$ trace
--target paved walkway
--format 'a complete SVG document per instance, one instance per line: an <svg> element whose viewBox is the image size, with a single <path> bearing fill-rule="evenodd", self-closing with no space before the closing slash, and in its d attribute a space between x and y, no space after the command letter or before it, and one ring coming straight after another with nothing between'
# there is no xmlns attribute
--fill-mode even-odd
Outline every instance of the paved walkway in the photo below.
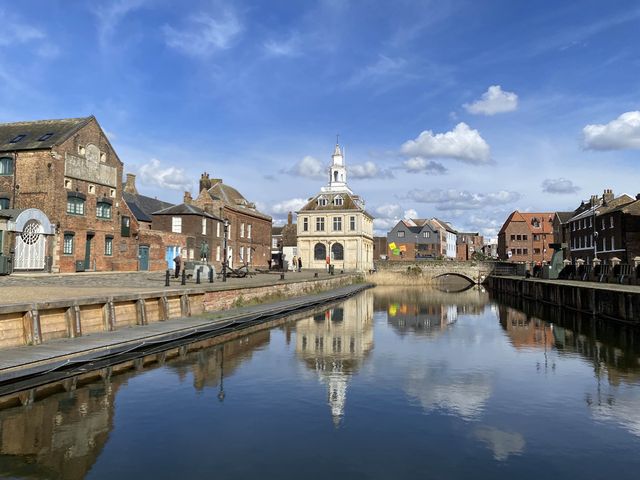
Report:
<svg viewBox="0 0 640 480"><path fill-rule="evenodd" d="M501 276L497 278L507 278L535 283L541 283L557 285L564 285L585 288L591 288L601 290L605 290L634 293L640 293L640 285L626 285L614 283L605 283L571 280L558 279L556 280L532 278L526 278L518 276Z"/></svg>
<svg viewBox="0 0 640 480"><path fill-rule="evenodd" d="M96 273L47 274L15 274L8 276L0 276L0 306L14 304L61 300L126 293L159 291L165 288L165 272L98 272ZM226 283L217 279L210 285L205 277L201 279L201 285L209 291L223 290L232 288L266 286L281 283L279 271L268 273L259 273L250 277L240 278L228 278ZM285 282L294 282L312 280L316 271L304 270L300 272L285 272ZM181 280L170 277L170 288L181 288ZM185 288L192 288L196 286L196 279L187 279ZM324 271L317 271L319 279L331 277Z"/></svg>
<svg viewBox="0 0 640 480"><path fill-rule="evenodd" d="M246 307L192 317L174 319L142 326L135 326L111 332L102 332L71 339L54 340L40 345L24 346L3 349L0 358L0 382L14 381L25 376L48 372L71 363L87 362L139 348L177 339L200 332L207 332L229 326L239 326L243 323L252 322L261 318L294 311L307 308L353 295L371 286L366 284L356 284L317 294L297 297L273 303Z"/></svg>

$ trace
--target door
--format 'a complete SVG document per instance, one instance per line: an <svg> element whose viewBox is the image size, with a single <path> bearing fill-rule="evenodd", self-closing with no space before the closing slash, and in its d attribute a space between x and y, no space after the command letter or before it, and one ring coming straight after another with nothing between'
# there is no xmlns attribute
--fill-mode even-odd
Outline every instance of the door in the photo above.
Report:
<svg viewBox="0 0 640 480"><path fill-rule="evenodd" d="M139 270L142 271L147 271L149 268L149 246L141 246L143 245L139 246Z"/></svg>
<svg viewBox="0 0 640 480"><path fill-rule="evenodd" d="M85 256L84 263L85 271L89 271L91 267L91 252L92 242L94 235L88 233L86 237L85 252Z"/></svg>
<svg viewBox="0 0 640 480"><path fill-rule="evenodd" d="M174 264L173 260L179 253L179 247L177 246L169 246L167 247L166 248L166 254L165 259L167 263L167 268L170 269L174 268Z"/></svg>
<svg viewBox="0 0 640 480"><path fill-rule="evenodd" d="M41 224L36 220L30 220L25 225L21 234L16 236L15 255L15 270L43 270L45 267L45 247L46 239L43 233Z"/></svg>

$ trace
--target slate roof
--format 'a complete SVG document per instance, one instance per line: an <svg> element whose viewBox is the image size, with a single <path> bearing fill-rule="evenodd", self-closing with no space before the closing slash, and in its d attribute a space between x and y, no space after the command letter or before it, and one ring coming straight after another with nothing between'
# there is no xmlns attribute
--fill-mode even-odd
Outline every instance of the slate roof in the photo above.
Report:
<svg viewBox="0 0 640 480"><path fill-rule="evenodd" d="M0 124L0 152L6 152L30 150L49 149L65 140L78 130L95 118L91 116L89 117L49 120L30 121L9 123ZM10 141L21 135L25 135L25 137L14 143Z"/></svg>
<svg viewBox="0 0 640 480"><path fill-rule="evenodd" d="M321 193L309 199L308 203L299 210L299 212L312 211L359 211L372 218L372 216L361 207L359 197L346 192L328 193ZM342 205L334 205L333 202L334 198L339 196L342 197L343 201ZM319 205L318 200L321 196L327 199L327 205Z"/></svg>
<svg viewBox="0 0 640 480"><path fill-rule="evenodd" d="M229 208L233 210L245 213L248 213L260 218L271 221L271 217L258 211L253 203L249 202L238 190L224 183L219 179L212 179L212 185L207 191L214 200L220 200Z"/></svg>
<svg viewBox="0 0 640 480"><path fill-rule="evenodd" d="M202 209L194 205L182 203L183 204L174 205L159 211L154 212L153 215L193 215L202 216L213 219L217 220L222 221L220 218L206 212Z"/></svg>
<svg viewBox="0 0 640 480"><path fill-rule="evenodd" d="M282 232L284 227L280 226L281 227L275 226L273 227L272 228L272 236L275 236L282 235Z"/></svg>
<svg viewBox="0 0 640 480"><path fill-rule="evenodd" d="M159 200L158 199L142 195L123 192L123 197L136 219L145 222L151 222L152 220L151 215L155 212L171 207L173 204Z"/></svg>
<svg viewBox="0 0 640 480"><path fill-rule="evenodd" d="M567 223L570 218L574 215L574 212L555 212L556 215L562 224L563 224Z"/></svg>

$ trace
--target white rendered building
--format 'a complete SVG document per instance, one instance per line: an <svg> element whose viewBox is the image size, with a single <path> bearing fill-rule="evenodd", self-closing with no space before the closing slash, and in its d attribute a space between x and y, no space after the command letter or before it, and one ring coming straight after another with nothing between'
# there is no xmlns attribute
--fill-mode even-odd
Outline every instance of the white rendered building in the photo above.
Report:
<svg viewBox="0 0 640 480"><path fill-rule="evenodd" d="M352 192L347 185L347 172L340 146L336 144L329 170L329 183L297 213L297 250L302 259L303 268L324 269L329 264L333 265L335 270L354 271L367 271L373 269L373 218L364 208L364 201Z"/></svg>

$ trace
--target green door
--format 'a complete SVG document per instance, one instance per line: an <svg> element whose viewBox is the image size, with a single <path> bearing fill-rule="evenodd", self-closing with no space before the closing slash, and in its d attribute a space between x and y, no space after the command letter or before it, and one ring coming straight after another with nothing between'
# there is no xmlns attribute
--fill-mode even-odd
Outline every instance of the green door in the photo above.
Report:
<svg viewBox="0 0 640 480"><path fill-rule="evenodd" d="M89 271L91 267L91 246L94 235L92 234L87 234L86 238L85 255L84 263L85 271Z"/></svg>
<svg viewBox="0 0 640 480"><path fill-rule="evenodd" d="M139 270L142 271L147 271L149 268L149 246L139 246Z"/></svg>

